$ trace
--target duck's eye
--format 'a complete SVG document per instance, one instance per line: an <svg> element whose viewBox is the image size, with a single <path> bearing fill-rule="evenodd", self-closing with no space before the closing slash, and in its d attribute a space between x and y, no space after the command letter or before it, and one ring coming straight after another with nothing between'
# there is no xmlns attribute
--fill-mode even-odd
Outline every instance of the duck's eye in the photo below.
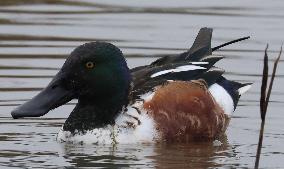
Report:
<svg viewBox="0 0 284 169"><path fill-rule="evenodd" d="M85 66L87 69L91 69L94 68L94 63L90 61L86 63Z"/></svg>

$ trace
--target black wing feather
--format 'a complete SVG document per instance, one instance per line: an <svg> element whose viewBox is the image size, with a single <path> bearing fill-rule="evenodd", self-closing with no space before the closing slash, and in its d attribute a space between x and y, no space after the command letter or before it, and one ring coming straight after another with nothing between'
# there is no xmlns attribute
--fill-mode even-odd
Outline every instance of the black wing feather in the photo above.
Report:
<svg viewBox="0 0 284 169"><path fill-rule="evenodd" d="M167 56L161 58L150 64L153 66L157 66L166 64L173 63L188 61L194 62L195 61L199 61L203 58L207 56L212 54L211 44L212 32L213 31L212 28L201 28L192 46L188 51L183 53L179 55Z"/></svg>
<svg viewBox="0 0 284 169"><path fill-rule="evenodd" d="M161 85L165 83L169 80L181 80L186 81L199 79L203 79L207 82L208 86L210 86L221 78L224 71L220 69L213 66L215 63L225 57L219 56L213 56L212 53L211 43L212 35L212 28L208 28L204 27L206 28L201 28L191 48L187 51L178 55L168 55L157 60L153 62L149 65L137 67L130 70L132 77L133 87L131 91L131 95L133 99L139 98L139 95L143 94L152 90L157 86ZM200 69L192 70L177 72L169 72L159 76L155 77L150 76L158 72L170 69L174 69L180 66L187 65L192 65L192 64L206 68L204 69ZM196 63L189 63L192 62L207 62L207 64L203 63L198 64ZM234 41L228 43L229 44L236 42ZM223 45L224 47L227 43Z"/></svg>

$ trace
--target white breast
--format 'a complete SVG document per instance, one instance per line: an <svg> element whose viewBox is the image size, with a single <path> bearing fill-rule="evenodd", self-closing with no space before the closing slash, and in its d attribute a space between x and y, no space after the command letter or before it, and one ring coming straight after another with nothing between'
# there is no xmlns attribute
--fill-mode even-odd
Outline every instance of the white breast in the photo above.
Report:
<svg viewBox="0 0 284 169"><path fill-rule="evenodd" d="M143 108L143 102L141 101L127 107L127 111L121 114L116 118L114 126L109 125L103 128L99 128L88 131L84 134L80 133L73 135L68 131L64 131L61 129L58 134L57 139L58 141L63 142L81 143L90 144L114 144L118 143L123 144L148 143L154 143L159 137L159 136L155 129L156 128L153 119L149 117L147 113ZM150 99L153 95L152 93L148 93L144 95L140 97L146 99Z"/></svg>

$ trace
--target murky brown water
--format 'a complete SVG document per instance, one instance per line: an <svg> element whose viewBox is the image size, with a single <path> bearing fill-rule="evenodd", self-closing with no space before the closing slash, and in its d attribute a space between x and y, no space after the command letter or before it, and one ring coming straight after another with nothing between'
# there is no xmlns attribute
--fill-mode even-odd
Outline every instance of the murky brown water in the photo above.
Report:
<svg viewBox="0 0 284 169"><path fill-rule="evenodd" d="M266 42L270 44L270 56L276 56L281 44L284 40L284 2L280 0L267 1L261 0L244 0L232 1L218 0L193 2L184 0L173 1L167 0L146 1L130 0L117 1L113 0L99 1L84 0L79 1L59 0L14 0L12 1L0 1L0 168L10 167L19 168L57 168L67 166L73 167L146 168L252 168L254 164L260 121L258 104L263 52ZM180 53L190 47L199 29L204 26L214 27L213 46L246 35L253 36L250 40L227 47L214 54L224 55L228 58L223 60L217 65L227 70L226 77L236 80L254 82L254 87L241 100L227 131L227 136L220 147L215 147L210 143L199 143L187 145L120 145L116 147L108 146L62 144L55 141L56 134L73 107L75 102L59 108L41 118L11 119L10 112L13 108L29 99L48 83L53 75L58 71L67 55L77 46L88 41L101 40L111 42L120 47L126 55L130 67L147 64L162 54ZM268 111L260 167L265 168L284 168L284 123L283 107L284 103L284 92L282 88L284 84L283 58L280 63Z"/></svg>

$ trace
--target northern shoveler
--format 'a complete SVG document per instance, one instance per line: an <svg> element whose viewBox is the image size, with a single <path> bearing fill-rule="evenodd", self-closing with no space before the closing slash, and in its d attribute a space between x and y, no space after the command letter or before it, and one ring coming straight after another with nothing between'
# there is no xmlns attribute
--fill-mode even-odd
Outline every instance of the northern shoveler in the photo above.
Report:
<svg viewBox="0 0 284 169"><path fill-rule="evenodd" d="M172 142L207 141L216 139L225 131L232 113L236 107L240 96L251 87L250 83L243 84L225 79L222 75L224 71L212 65L224 57L212 55L212 51L218 48L211 48L212 28L202 28L199 32L192 47L187 51L181 54L163 57L148 65L134 68L129 70L125 59L120 49L110 43L102 42L90 42L76 48L69 56L61 69L55 76L48 86L32 99L11 112L13 118L42 116L50 111L68 102L72 99L78 99L78 103L65 122L57 137L59 141L94 143L103 143L107 144L116 143Z"/></svg>

